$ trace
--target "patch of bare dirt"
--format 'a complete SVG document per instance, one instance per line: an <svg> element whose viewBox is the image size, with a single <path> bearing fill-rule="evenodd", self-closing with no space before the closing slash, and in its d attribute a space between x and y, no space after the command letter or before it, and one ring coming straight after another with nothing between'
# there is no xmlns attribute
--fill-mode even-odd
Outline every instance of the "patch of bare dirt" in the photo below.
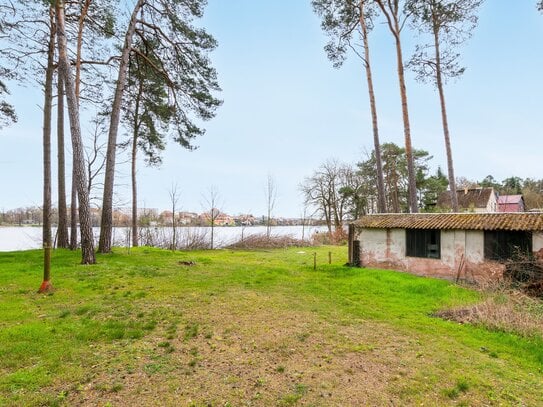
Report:
<svg viewBox="0 0 543 407"><path fill-rule="evenodd" d="M325 319L312 312L291 311L267 297L253 293L245 293L245 297L227 300L219 298L208 304L203 304L190 312L190 320L180 323L174 335L160 329L139 342L136 348L131 345L110 350L110 362L96 368L89 381L77 390L68 394L68 405L94 406L109 403L114 406L197 405L207 406L244 405L316 405L331 406L400 405L400 397L392 390L398 381L412 375L420 361L416 345L411 340L394 335L387 327L364 321L346 322L339 319Z"/></svg>

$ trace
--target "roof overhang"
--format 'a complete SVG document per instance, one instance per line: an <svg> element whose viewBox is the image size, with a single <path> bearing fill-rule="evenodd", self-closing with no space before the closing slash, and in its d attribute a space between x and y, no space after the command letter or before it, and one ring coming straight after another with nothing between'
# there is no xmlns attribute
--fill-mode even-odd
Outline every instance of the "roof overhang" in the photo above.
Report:
<svg viewBox="0 0 543 407"><path fill-rule="evenodd" d="M398 228L403 229L431 229L454 230L498 230L521 231L543 231L543 213L439 213L417 214L393 214L386 214L366 215L351 223L357 228L388 229Z"/></svg>

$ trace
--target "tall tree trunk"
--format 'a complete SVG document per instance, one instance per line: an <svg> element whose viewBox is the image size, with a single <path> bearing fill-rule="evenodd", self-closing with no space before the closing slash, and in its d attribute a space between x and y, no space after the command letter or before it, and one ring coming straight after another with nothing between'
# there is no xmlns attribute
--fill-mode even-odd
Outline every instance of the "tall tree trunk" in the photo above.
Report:
<svg viewBox="0 0 543 407"><path fill-rule="evenodd" d="M143 85L141 81L140 83L135 103L134 124L132 145L131 162L132 193L132 247L138 247L139 243L138 238L138 216L137 193L137 152L139 132L139 110L141 98L143 91Z"/></svg>
<svg viewBox="0 0 543 407"><path fill-rule="evenodd" d="M382 161L379 135L377 111L373 83L368 36L368 32L365 15L364 14L364 5L366 0L360 0L360 22L362 33L364 48L364 61L369 95L373 134L377 176L377 190L378 194L377 205L377 209L379 213L383 213L387 212Z"/></svg>
<svg viewBox="0 0 543 407"><path fill-rule="evenodd" d="M90 212L89 196L87 189L87 178L85 173L83 147L79 117L79 109L76 97L73 79L71 75L70 66L67 53L67 46L65 33L64 0L58 0L56 4L57 30L57 35L59 59L59 71L64 81L65 86L71 133L73 153L75 157L75 168L77 184L77 190L79 201L79 214L81 238L82 258L82 264L92 264L96 263L94 251L94 243Z"/></svg>
<svg viewBox="0 0 543 407"><path fill-rule="evenodd" d="M75 91L76 99L79 105L80 90L80 86L82 45L84 24L90 4L92 0L86 0L81 10L78 22L78 30L77 43L75 67ZM78 221L78 216L77 203L78 199L77 192L77 175L75 170L76 166L76 159L75 154L73 157L72 174L71 205L70 215L71 213L70 250L76 250L78 243L77 227Z"/></svg>
<svg viewBox="0 0 543 407"><path fill-rule="evenodd" d="M51 275L51 256L52 244L51 221L51 131L53 85L55 38L55 29L53 17L53 11L50 7L50 34L48 48L48 56L46 72L44 95L43 137L43 208L42 212L43 218L43 241L44 257L43 280L38 292L45 292L53 288L50 281Z"/></svg>
<svg viewBox="0 0 543 407"><path fill-rule="evenodd" d="M395 36L397 63L398 79L399 79L403 121L404 127L405 146L408 171L408 187L409 207L411 213L418 213L418 207L416 185L416 181L413 151L411 137L410 124L408 108L407 93L406 89L402 51L400 37L400 29L398 19L395 19L396 34Z"/></svg>
<svg viewBox="0 0 543 407"><path fill-rule="evenodd" d="M58 224L58 229L57 246L61 248L69 248L68 222L66 200L65 163L64 126L64 87L62 79L60 75L58 75L57 118L57 140L58 180L58 215L59 219Z"/></svg>
<svg viewBox="0 0 543 407"><path fill-rule="evenodd" d="M78 214L77 191L77 175L75 170L76 166L76 157L72 153L72 176L71 195L70 218L70 250L76 250L78 246Z"/></svg>
<svg viewBox="0 0 543 407"><path fill-rule="evenodd" d="M108 140L108 146L106 156L106 163L103 198L102 205L102 213L100 235L98 251L102 253L107 253L111 251L112 242L113 212L113 192L115 171L117 136L120 118L121 105L127 74L129 58L130 54L137 21L137 16L145 0L138 0L134 8L125 37L119 68L119 72L112 107Z"/></svg>
<svg viewBox="0 0 543 407"><path fill-rule="evenodd" d="M137 182L136 171L137 149L137 140L135 133L132 145L132 163L131 167L132 187L132 247L138 247L139 243L138 238L138 216L137 193Z"/></svg>
<svg viewBox="0 0 543 407"><path fill-rule="evenodd" d="M446 150L448 173L449 187L451 195L451 201L453 212L459 212L458 198L457 197L452 152L446 107L441 68L441 59L439 43L439 33L434 23L434 34L435 55L436 63L436 81L439 94L443 129Z"/></svg>
<svg viewBox="0 0 543 407"><path fill-rule="evenodd" d="M400 35L401 29L399 19L399 3L397 0L393 1L387 0L376 0L376 2L386 18L390 31L394 37L396 49L397 65L397 69L399 82L404 130L405 146L408 171L408 194L409 208L411 213L418 213L418 208L414 162L408 107L403 60Z"/></svg>

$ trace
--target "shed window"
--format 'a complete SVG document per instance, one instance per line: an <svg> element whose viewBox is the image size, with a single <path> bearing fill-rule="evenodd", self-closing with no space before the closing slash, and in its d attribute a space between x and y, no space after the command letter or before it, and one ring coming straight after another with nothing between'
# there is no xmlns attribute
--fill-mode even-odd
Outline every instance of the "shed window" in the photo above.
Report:
<svg viewBox="0 0 543 407"><path fill-rule="evenodd" d="M530 232L522 231L485 231L484 238L484 242L485 258L493 260L503 260L514 259L519 257L531 255L532 247L532 235Z"/></svg>
<svg viewBox="0 0 543 407"><path fill-rule="evenodd" d="M406 256L413 257L431 258L438 259L440 258L440 230L436 229L424 229L420 230L416 229L406 229Z"/></svg>

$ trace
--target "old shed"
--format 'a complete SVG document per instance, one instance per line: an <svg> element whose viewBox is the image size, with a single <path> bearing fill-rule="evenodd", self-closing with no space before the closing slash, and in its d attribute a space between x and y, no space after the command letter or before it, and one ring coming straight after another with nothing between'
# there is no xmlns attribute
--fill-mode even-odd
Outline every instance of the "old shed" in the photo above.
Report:
<svg viewBox="0 0 543 407"><path fill-rule="evenodd" d="M543 213L433 213L431 214L389 214L367 215L352 223L350 228L349 251L350 263L368 267L390 268L420 275L453 279L458 276L481 281L501 278L505 269L504 262L519 256L543 256Z"/></svg>

